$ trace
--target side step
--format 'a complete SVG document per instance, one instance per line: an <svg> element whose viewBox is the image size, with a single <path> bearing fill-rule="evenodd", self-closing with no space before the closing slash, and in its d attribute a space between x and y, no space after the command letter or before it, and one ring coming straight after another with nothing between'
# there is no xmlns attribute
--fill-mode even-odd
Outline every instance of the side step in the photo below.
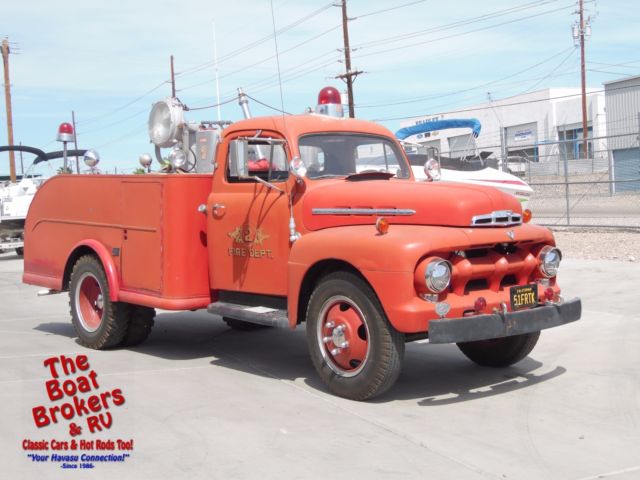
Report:
<svg viewBox="0 0 640 480"><path fill-rule="evenodd" d="M220 301L209 305L207 309L209 313L225 317L228 317L250 323L280 328L290 328L289 322L286 310L260 306L250 306L225 302Z"/></svg>

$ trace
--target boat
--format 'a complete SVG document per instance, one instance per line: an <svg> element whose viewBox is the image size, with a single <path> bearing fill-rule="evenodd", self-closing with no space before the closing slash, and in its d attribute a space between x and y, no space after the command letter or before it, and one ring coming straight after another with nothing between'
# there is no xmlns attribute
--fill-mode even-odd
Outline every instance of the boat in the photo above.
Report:
<svg viewBox="0 0 640 480"><path fill-rule="evenodd" d="M521 203L523 209L527 208L533 189L523 180L517 176L498 169L498 160L491 157L493 152L485 152L475 153L475 143L469 150L474 150L473 154L454 157L440 156L440 181L472 184L490 186L515 196ZM419 181L428 181L429 177L425 171L424 166L428 159L434 157L434 152L428 152L429 148L417 143L406 140L413 136L446 129L461 128L471 128L471 138L475 139L480 135L481 125L478 119L471 119L447 119L430 121L398 130L395 135L403 145L415 177Z"/></svg>

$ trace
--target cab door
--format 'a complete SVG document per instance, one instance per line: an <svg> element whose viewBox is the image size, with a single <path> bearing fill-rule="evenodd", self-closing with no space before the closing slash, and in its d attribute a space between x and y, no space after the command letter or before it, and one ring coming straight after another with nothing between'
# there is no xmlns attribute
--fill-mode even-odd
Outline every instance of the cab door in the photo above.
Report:
<svg viewBox="0 0 640 480"><path fill-rule="evenodd" d="M287 265L290 247L288 226L289 220L289 193L291 181L288 172L288 159L284 143L266 139L266 135L274 136L274 132L263 132L264 139L247 139L257 133L253 131L242 136L241 132L229 135L220 147L218 169L215 173L212 191L207 201L207 232L209 256L210 285L212 290L217 290L283 296L287 295ZM245 171L238 171L236 158L245 155ZM255 176L271 184L274 188L261 183ZM244 150L239 148L239 143L244 144Z"/></svg>

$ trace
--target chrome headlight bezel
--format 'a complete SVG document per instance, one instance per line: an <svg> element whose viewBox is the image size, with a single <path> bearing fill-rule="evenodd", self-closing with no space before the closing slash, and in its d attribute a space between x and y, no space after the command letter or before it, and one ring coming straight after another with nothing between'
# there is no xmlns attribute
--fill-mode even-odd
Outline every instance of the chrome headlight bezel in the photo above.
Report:
<svg viewBox="0 0 640 480"><path fill-rule="evenodd" d="M562 253L558 248L550 246L544 246L538 255L539 267L539 272L546 278L552 278L556 276L562 259Z"/></svg>
<svg viewBox="0 0 640 480"><path fill-rule="evenodd" d="M452 267L449 261L439 258L435 258L430 261L425 270L425 283L428 290L434 293L440 293L446 289L450 285L452 273Z"/></svg>

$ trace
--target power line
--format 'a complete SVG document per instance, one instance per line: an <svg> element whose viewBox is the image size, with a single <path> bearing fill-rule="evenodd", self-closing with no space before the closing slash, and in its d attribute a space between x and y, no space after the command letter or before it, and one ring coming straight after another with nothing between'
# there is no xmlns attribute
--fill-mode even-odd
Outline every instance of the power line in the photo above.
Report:
<svg viewBox="0 0 640 480"><path fill-rule="evenodd" d="M393 117L374 119L371 121L379 122L383 121L404 120L426 116L451 114L456 113L461 113L485 110L493 108L498 108L545 102L545 101L576 97L582 95L582 93L577 93L539 99L503 104L491 106L470 108L433 113L412 115L401 117ZM587 92L587 96L595 94L632 88L638 88L637 84L628 86L595 90Z"/></svg>
<svg viewBox="0 0 640 480"><path fill-rule="evenodd" d="M573 48L566 57L554 68L548 74L537 81L532 85L524 91L517 95L521 95L533 91L536 87L549 78L559 69L574 55Z"/></svg>
<svg viewBox="0 0 640 480"><path fill-rule="evenodd" d="M410 6L426 2L427 0L416 0L411 2L403 4L393 7L383 9L367 13L350 18L352 20L360 19L379 14L384 13L395 10L404 8Z"/></svg>
<svg viewBox="0 0 640 480"><path fill-rule="evenodd" d="M341 27L341 23L324 31L319 34L280 52L280 55L282 55L296 49L313 41ZM275 58L277 56L273 55L259 61L227 73L218 77L220 80L249 70L257 66ZM191 85L178 90L178 91L182 91L208 84L214 80L208 80ZM322 55L323 56L329 55L335 51L332 50Z"/></svg>
<svg viewBox="0 0 640 480"><path fill-rule="evenodd" d="M529 15L525 17L521 17L507 21L454 34L444 36L433 39L381 50L358 56L360 58L377 55L394 51L427 44L471 34L491 29L502 26L519 22L565 10L573 7L573 4L559 8L545 11L537 14Z"/></svg>
<svg viewBox="0 0 640 480"><path fill-rule="evenodd" d="M573 52L574 47L569 47L568 49L564 49L545 59L535 64L528 66L521 70L498 79L483 83L483 84L444 94L432 95L424 97L416 97L404 100L375 104L356 105L360 108L375 108L405 104L418 102L427 100L452 96L486 87L520 75L546 63L570 51Z"/></svg>
<svg viewBox="0 0 640 480"><path fill-rule="evenodd" d="M272 39L275 35L279 35L288 31L327 10L333 6L333 2L331 2L289 24L270 34L252 42L222 56L218 60L218 64L230 59L240 54L250 50L262 44L267 41ZM208 61L185 70L176 74L181 76L190 75L212 66L216 62Z"/></svg>
<svg viewBox="0 0 640 480"><path fill-rule="evenodd" d="M141 95L128 102L121 106L103 114L98 115L89 118L83 121L76 122L81 125L94 122L102 118L106 117L123 110L126 108L139 101L158 89L167 84L167 82L163 81Z"/></svg>
<svg viewBox="0 0 640 480"><path fill-rule="evenodd" d="M391 43L432 33L436 33L471 24L495 18L524 10L541 6L551 3L557 2L559 0L545 0L541 2L531 2L518 6L496 11L443 25L432 27L426 29L393 36L362 43L353 47L360 49L367 48L378 45Z"/></svg>

